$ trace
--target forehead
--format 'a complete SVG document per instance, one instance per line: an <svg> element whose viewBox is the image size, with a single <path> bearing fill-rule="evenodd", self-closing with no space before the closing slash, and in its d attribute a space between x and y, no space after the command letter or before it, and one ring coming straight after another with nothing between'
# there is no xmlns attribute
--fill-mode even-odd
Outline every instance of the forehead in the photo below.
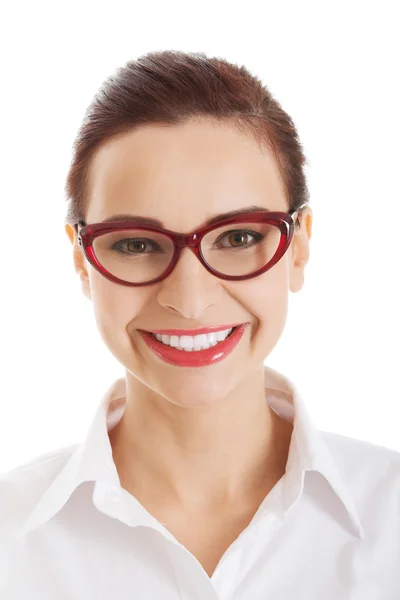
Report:
<svg viewBox="0 0 400 600"><path fill-rule="evenodd" d="M167 222L171 213L181 217L181 222L187 218L188 228L195 220L200 221L209 214L235 209L251 204L260 204L271 210L285 210L285 193L282 180L272 152L260 148L254 139L230 125L200 119L180 125L155 124L143 126L120 135L108 141L96 152L90 168L88 182L88 221L101 220L116 212L141 214L155 217Z"/></svg>

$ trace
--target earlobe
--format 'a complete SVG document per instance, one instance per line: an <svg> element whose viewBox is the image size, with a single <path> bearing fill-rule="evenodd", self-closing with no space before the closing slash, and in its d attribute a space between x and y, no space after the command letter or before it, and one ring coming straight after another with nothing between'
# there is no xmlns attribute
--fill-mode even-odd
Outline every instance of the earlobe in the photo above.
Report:
<svg viewBox="0 0 400 600"><path fill-rule="evenodd" d="M78 243L75 229L70 225L66 223L65 230L70 240L73 245L73 255L74 267L76 272L79 276L81 281L81 285L82 291L86 298L91 299L91 294L89 276L86 268L85 267L85 258L83 253Z"/></svg>
<svg viewBox="0 0 400 600"><path fill-rule="evenodd" d="M292 262L290 272L290 290L293 292L297 292L301 290L304 284L304 275L305 267L309 260L309 241L311 237L312 229L312 210L308 207L302 215L301 222L301 227L296 232L293 239L292 258Z"/></svg>
<svg viewBox="0 0 400 600"><path fill-rule="evenodd" d="M90 283L88 275L86 269L81 269L79 272L80 277L81 281L81 285L82 291L84 295L87 299L91 300L91 294Z"/></svg>
<svg viewBox="0 0 400 600"><path fill-rule="evenodd" d="M75 269L79 276L81 281L81 285L82 291L86 298L91 299L91 291L90 286L89 275L87 270L85 266L85 259L83 253L78 245L74 248L74 259Z"/></svg>

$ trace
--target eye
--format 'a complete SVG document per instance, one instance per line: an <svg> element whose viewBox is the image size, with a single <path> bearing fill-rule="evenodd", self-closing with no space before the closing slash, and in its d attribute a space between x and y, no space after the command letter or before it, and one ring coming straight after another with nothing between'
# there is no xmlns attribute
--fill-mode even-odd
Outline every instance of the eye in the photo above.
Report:
<svg viewBox="0 0 400 600"><path fill-rule="evenodd" d="M112 246L112 248L122 253L133 254L144 254L146 247L151 246L154 248L156 247L160 249L157 243L152 240L145 238L128 238L123 240L120 240ZM127 244L127 252L122 248L124 244Z"/></svg>
<svg viewBox="0 0 400 600"><path fill-rule="evenodd" d="M263 235L257 232L250 230L241 229L239 230L234 230L223 233L215 242L220 244L220 240L227 240L230 245L226 246L221 246L227 248L247 248L253 245L263 239ZM246 243L246 236L251 236L254 242Z"/></svg>

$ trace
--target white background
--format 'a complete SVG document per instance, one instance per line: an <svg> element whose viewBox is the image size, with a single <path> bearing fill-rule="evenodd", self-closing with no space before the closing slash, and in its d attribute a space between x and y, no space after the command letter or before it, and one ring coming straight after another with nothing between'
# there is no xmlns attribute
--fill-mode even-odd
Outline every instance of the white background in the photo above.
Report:
<svg viewBox="0 0 400 600"><path fill-rule="evenodd" d="M289 315L284 335L265 363L288 375L299 388L317 427L400 450L399 411L399 261L399 120L399 20L396 14L397 2L184 2L145 3L123 2L36 2L2 3L0 40L1 72L1 324L0 471L6 471L41 454L82 440L105 389L125 372L103 344L95 324L90 302L82 294L72 260L72 247L64 231L65 198L63 189L74 139L85 110L103 80L125 62L151 50L200 51L244 65L260 77L293 118L310 163L308 175L314 219L311 252L303 291L290 295Z"/></svg>

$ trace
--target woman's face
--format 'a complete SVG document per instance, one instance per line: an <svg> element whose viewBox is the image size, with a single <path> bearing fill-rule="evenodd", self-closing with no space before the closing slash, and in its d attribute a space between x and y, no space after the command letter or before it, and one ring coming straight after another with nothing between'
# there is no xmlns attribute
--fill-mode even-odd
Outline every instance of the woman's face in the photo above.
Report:
<svg viewBox="0 0 400 600"><path fill-rule="evenodd" d="M240 281L230 281L217 278L203 267L191 250L185 249L171 274L161 282L143 287L131 287L120 285L106 279L89 264L78 246L75 231L67 225L67 232L74 245L75 268L80 274L84 294L92 301L97 324L104 342L114 356L140 384L176 404L187 406L210 404L241 386L248 391L249 383L278 342L286 323L289 291L298 292L303 284L303 271L308 258L308 239L311 233L311 209L303 215L301 231L296 229L288 251L273 268L256 278ZM273 157L267 150L261 151L253 139L233 127L201 118L179 126L147 125L107 142L95 155L89 175L89 201L86 219L87 224L98 222L118 213L137 215L160 220L166 229L186 233L203 226L211 216L254 205L274 211L288 211L281 177ZM202 367L180 367L163 361L150 350L138 330L176 329L191 329L228 323L247 323L243 336L233 352L221 361Z"/></svg>

